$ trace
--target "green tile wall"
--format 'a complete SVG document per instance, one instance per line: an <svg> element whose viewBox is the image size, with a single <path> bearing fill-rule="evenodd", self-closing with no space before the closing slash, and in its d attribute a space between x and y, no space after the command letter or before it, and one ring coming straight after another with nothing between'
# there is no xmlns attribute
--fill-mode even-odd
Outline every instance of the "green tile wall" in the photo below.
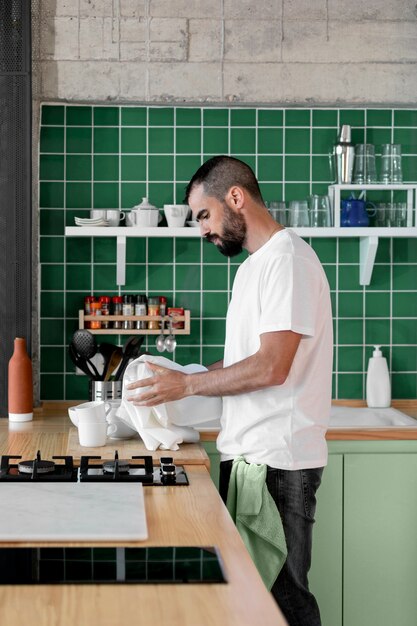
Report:
<svg viewBox="0 0 417 626"><path fill-rule="evenodd" d="M167 295L170 304L192 309L192 331L190 336L180 338L174 357L178 362L211 362L222 357L226 308L235 273L241 259L225 260L214 247L197 239L127 239L126 286L121 290L116 286L115 239L64 238L64 226L74 224L74 215L87 216L91 208L130 208L146 195L156 206L183 200L185 186L197 167L210 156L225 152L248 162L257 173L265 200L302 199L310 193L326 193L330 178L327 154L341 123L352 124L354 142L370 141L376 144L393 141L402 143L405 182L417 181L417 111L384 109L267 109L54 105L42 105L40 137L40 290L41 399L76 399L88 397L86 377L75 375L65 347L77 325L77 313L85 295L140 293ZM359 285L359 239L310 239L323 264L331 286L335 335L333 393L334 398L364 398L366 365L374 343L382 344L390 365L394 398L414 398L417 394L417 239L384 239L380 242L371 284L367 288ZM155 353L152 336L146 347ZM124 338L106 337L111 341Z"/></svg>

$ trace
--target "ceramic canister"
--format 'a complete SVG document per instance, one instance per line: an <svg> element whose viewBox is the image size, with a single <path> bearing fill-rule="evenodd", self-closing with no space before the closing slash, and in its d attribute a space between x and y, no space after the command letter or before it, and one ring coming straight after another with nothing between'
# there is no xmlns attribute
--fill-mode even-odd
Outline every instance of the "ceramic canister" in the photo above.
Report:
<svg viewBox="0 0 417 626"><path fill-rule="evenodd" d="M26 349L26 342L24 338L15 338L14 343L14 352L9 362L8 371L8 412L10 421L21 422L33 420L33 393L32 370L32 363Z"/></svg>

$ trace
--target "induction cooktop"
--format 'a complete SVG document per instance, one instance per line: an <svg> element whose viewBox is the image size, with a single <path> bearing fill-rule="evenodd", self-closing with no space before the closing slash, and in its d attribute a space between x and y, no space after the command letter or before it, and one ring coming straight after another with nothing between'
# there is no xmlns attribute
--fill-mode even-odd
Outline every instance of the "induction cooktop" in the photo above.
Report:
<svg viewBox="0 0 417 626"><path fill-rule="evenodd" d="M33 585L52 584L164 584L226 583L220 556L217 547L149 547L145 548L127 547L48 547L44 548L0 548L0 585L17 584Z"/></svg>

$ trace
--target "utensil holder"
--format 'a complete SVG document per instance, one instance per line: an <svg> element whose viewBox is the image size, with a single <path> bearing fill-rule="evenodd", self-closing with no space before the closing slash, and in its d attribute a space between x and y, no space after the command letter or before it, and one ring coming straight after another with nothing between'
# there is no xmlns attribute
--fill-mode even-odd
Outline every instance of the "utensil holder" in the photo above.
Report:
<svg viewBox="0 0 417 626"><path fill-rule="evenodd" d="M122 395L122 380L114 381L95 381L91 380L89 386L90 401L95 401L99 400L104 401L117 399L121 399Z"/></svg>

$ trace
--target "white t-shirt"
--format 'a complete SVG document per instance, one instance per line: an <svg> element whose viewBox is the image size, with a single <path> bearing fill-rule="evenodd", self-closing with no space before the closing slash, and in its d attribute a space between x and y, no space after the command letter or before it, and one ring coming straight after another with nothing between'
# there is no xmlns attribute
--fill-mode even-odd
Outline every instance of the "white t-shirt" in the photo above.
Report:
<svg viewBox="0 0 417 626"><path fill-rule="evenodd" d="M275 468L294 470L324 466L327 462L327 448L325 437L330 415L333 337L330 295L327 278L317 256L310 246L291 230L284 229L278 232L265 244L242 263L236 275L227 316L224 367L232 365L256 353L260 346L260 335L266 332L290 330L303 334L288 376L284 384L256 391L223 397L223 408L220 433L216 442L223 461L242 455L248 463L266 464Z"/></svg>

